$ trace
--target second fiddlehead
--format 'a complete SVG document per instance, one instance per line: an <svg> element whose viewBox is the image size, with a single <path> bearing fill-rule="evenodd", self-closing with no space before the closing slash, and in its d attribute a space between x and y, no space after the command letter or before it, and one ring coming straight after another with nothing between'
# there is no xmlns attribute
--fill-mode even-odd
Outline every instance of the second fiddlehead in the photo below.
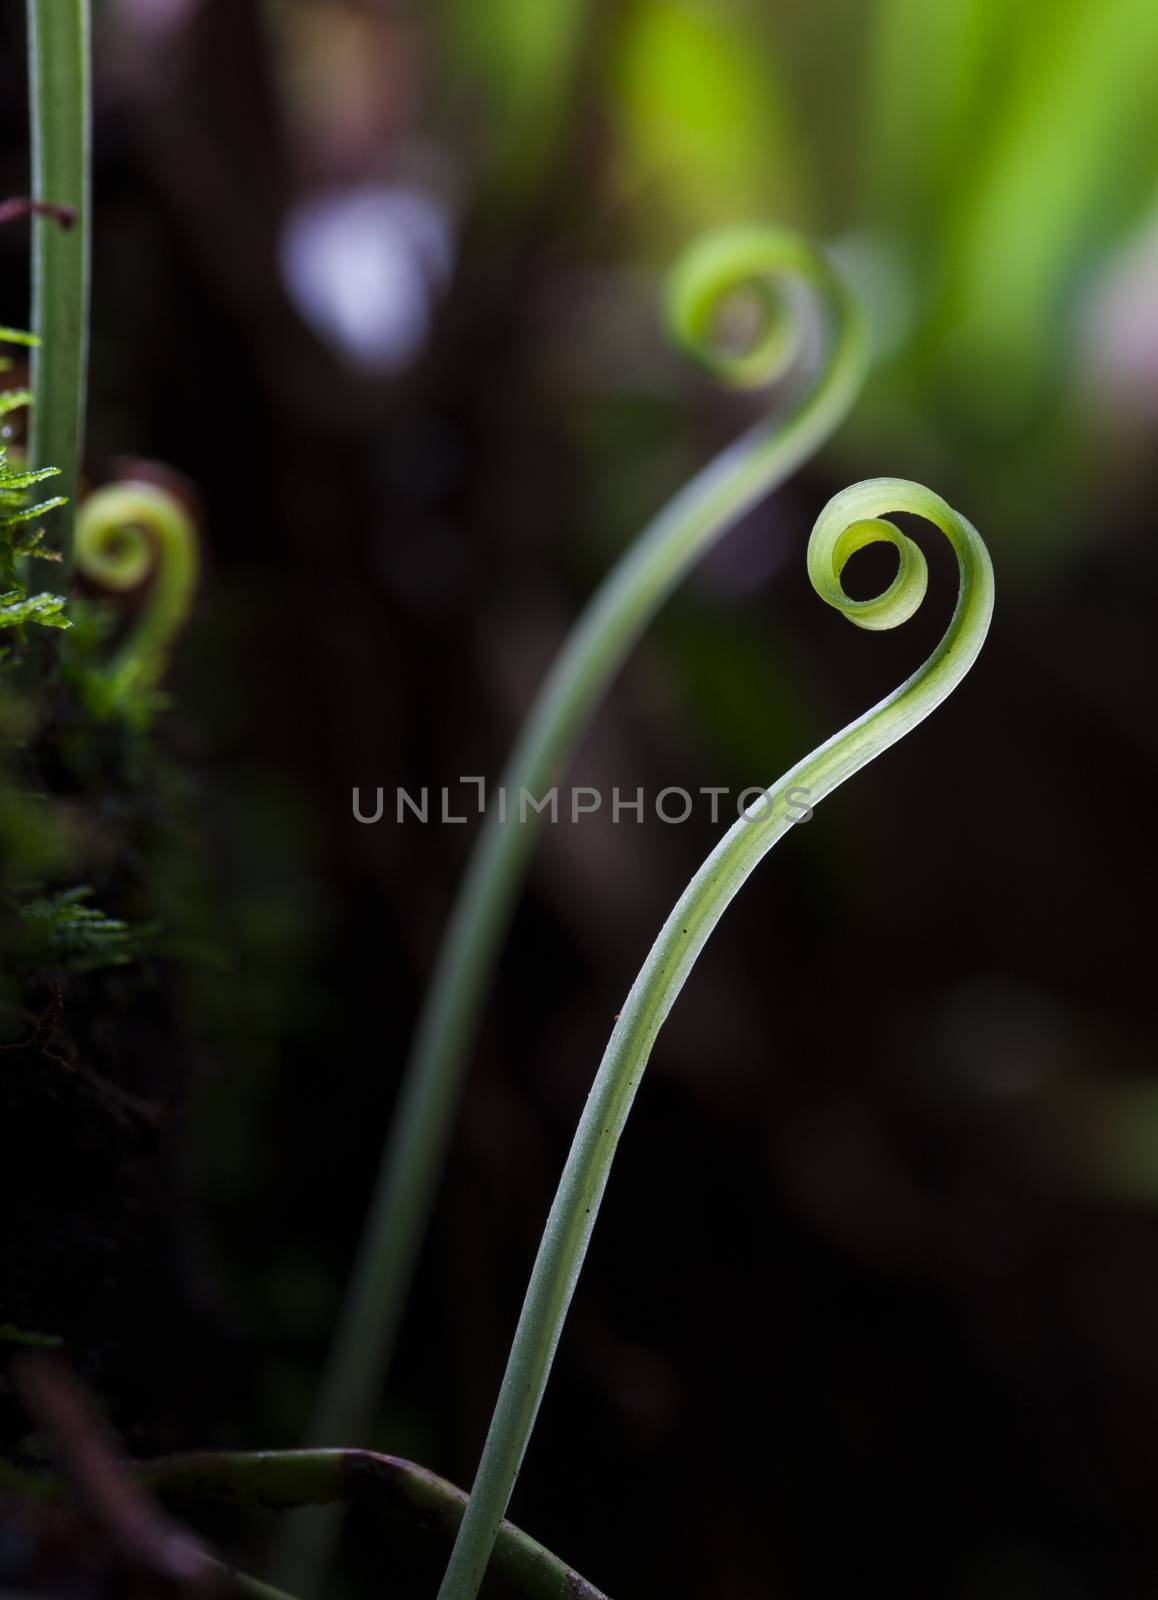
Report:
<svg viewBox="0 0 1158 1600"><path fill-rule="evenodd" d="M956 686L975 661L989 628L995 590L987 548L971 524L928 489L905 480L877 478L847 489L830 500L815 525L808 548L808 575L821 598L865 629L890 629L911 617L926 593L926 563L918 546L885 517L902 511L924 517L947 537L957 557L960 579L957 603L946 633L924 664L904 684L793 767L739 818L697 871L662 928L619 1014L579 1124L543 1234L475 1484L438 1600L475 1600L530 1437L618 1144L657 1035L717 922L757 865L795 820L788 800L803 791L812 807L927 717ZM842 569L856 550L884 541L898 550L898 575L878 598L860 601L849 598L841 583Z"/></svg>
<svg viewBox="0 0 1158 1600"><path fill-rule="evenodd" d="M867 361L867 339L859 307L823 252L793 233L763 226L723 230L694 245L669 277L664 305L672 333L686 353L720 380L738 388L771 384L792 362L800 339L780 285L802 283L816 299L826 348L808 391L787 413L764 419L693 478L639 535L592 598L546 677L501 779L508 793L540 794L551 785L635 642L674 587L735 522L809 458L838 427L859 393ZM537 831L531 819L503 821L491 808L480 834L442 946L416 1031L352 1276L306 1438L309 1445L351 1445L362 1436L388 1362L441 1167L477 1019ZM289 1528L275 1570L307 1593L325 1561L326 1537L317 1523ZM718 320L732 294L746 290L756 294L760 322L746 348L730 349L717 338Z"/></svg>
<svg viewBox="0 0 1158 1600"><path fill-rule="evenodd" d="M149 581L149 590L138 616L109 663L85 676L85 694L93 713L99 716L125 715L129 721L147 721L176 636L187 619L193 601L198 572L197 534L190 514L176 496L156 484L128 480L99 488L84 500L77 514L75 556L78 572L97 586L124 593Z"/></svg>
<svg viewBox="0 0 1158 1600"><path fill-rule="evenodd" d="M807 460L838 427L861 390L868 345L860 310L826 255L798 235L766 227L743 227L714 234L692 247L670 276L664 303L673 336L694 360L734 388L769 385L789 366L800 342L780 287L787 280L808 286L816 299L828 346L808 391L789 413L764 420L695 476L643 531L597 590L545 680L500 780L510 794L540 794L551 785L634 643L684 575L745 513ZM365 1430L390 1354L440 1170L478 1015L536 835L532 819L503 821L491 810L473 852L419 1020L352 1277L306 1439L313 1445L350 1445ZM325 1539L317 1525L291 1530L277 1567L306 1590L325 1561ZM746 289L757 293L761 322L746 349L730 350L717 339L718 318L730 295Z"/></svg>

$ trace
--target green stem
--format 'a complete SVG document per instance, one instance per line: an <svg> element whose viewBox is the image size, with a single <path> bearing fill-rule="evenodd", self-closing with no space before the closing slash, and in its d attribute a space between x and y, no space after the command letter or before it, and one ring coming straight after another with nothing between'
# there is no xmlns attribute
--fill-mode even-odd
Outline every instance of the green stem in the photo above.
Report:
<svg viewBox="0 0 1158 1600"><path fill-rule="evenodd" d="M32 328L42 342L33 348L30 464L60 468L60 490L69 502L57 524L62 529L64 562L71 562L72 525L83 443L88 340L91 89L88 0L28 0L27 11L32 148L32 188L35 201L72 213L67 228L54 216L39 213L34 219Z"/></svg>
<svg viewBox="0 0 1158 1600"><path fill-rule="evenodd" d="M241 1600L297 1600L295 1597L226 1563L218 1561L214 1563L218 1570L225 1593L241 1597Z"/></svg>
<svg viewBox="0 0 1158 1600"><path fill-rule="evenodd" d="M993 574L986 548L973 527L930 490L903 480L878 478L845 490L828 503L814 527L808 550L808 574L820 596L860 626L882 630L911 617L924 595L927 569L919 548L882 516L899 511L920 515L944 532L958 557L960 585L956 608L943 639L920 669L889 696L792 768L730 829L694 876L662 928L623 1006L589 1095L545 1228L471 1498L438 1600L475 1600L532 1430L617 1147L657 1035L714 926L753 870L800 813L801 804L813 806L933 712L969 670L987 634L993 603ZM899 570L893 584L877 599L856 602L845 595L839 576L851 554L873 542L889 542L898 550Z"/></svg>
<svg viewBox="0 0 1158 1600"><path fill-rule="evenodd" d="M763 420L705 468L655 517L603 581L553 664L500 780L508 796L543 793L555 780L631 649L671 591L733 524L808 459L835 431L860 391L867 360L867 340L859 308L825 255L795 234L755 226L712 235L691 249L669 278L666 306L673 332L687 353L720 380L742 388L770 383L790 365L799 339L797 324L773 296L781 279L802 280L817 300L828 346L814 381L788 414ZM488 810L438 958L406 1067L354 1267L306 1439L312 1445L348 1443L363 1434L380 1392L442 1166L479 1013L538 830L533 811L520 821L515 813L505 822L493 805ZM326 1563L335 1532L334 1518L314 1517L289 1524L273 1568L309 1595ZM730 356L712 343L717 314L730 293L753 286L762 291L766 323L750 349Z"/></svg>

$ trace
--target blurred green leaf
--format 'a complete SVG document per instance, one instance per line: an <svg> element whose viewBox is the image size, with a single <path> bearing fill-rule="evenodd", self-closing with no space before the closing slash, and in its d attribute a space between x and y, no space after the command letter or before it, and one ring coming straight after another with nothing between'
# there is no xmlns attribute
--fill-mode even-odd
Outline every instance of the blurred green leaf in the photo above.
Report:
<svg viewBox="0 0 1158 1600"><path fill-rule="evenodd" d="M983 403L1015 424L1066 343L1057 339L1059 317L1088 267L1103 256L1151 197L1158 140L1158 8L1150 0L1073 0L1050 7L1049 21L1026 43L1015 92L991 113L995 127L975 187L964 186L947 225L943 255L947 274L944 316L947 358L965 385L984 385Z"/></svg>
<svg viewBox="0 0 1158 1600"><path fill-rule="evenodd" d="M486 117L474 153L483 157L483 181L511 198L534 186L550 163L573 108L575 68L589 8L580 0L556 0L550 5L531 0L491 0L483 7L466 0L442 0L441 15L444 45L450 65L451 101L466 100Z"/></svg>
<svg viewBox="0 0 1158 1600"><path fill-rule="evenodd" d="M770 43L756 24L754 7L714 7L695 0L635 0L623 9L611 65L610 81L619 133L619 179L629 194L655 199L686 234L714 222L761 217L796 221L808 183L801 171L802 153L794 138Z"/></svg>

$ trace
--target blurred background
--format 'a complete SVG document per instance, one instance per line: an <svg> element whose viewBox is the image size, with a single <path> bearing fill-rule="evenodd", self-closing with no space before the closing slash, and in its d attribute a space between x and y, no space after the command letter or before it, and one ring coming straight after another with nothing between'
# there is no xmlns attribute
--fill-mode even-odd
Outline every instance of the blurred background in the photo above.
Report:
<svg viewBox="0 0 1158 1600"><path fill-rule="evenodd" d="M825 1598L878 1578L897 1596L1035 1600L1158 1593L1158 1106L1153 820L1158 781L1155 500L1158 420L1158 8L1149 0L553 0L103 0L96 9L94 314L88 473L98 483L136 457L178 476L201 510L206 574L175 672L144 824L83 869L106 910L157 919L164 937L147 960L68 979L63 1024L85 1069L14 1133L26 1161L9 1278L12 1322L58 1335L133 1451L297 1443L354 1246L418 1003L469 849L473 828L390 822L392 792L498 772L543 671L592 588L653 509L769 403L717 392L667 348L655 308L663 268L710 224L752 220L794 225L831 244L869 305L876 352L868 388L836 441L726 539L667 608L604 705L567 781L620 789L764 784L912 671L945 625L955 578L934 544L929 612L892 636L864 636L817 603L803 572L807 531L829 493L864 475L923 480L978 524L998 567L998 614L978 668L940 713L793 831L728 914L663 1033L618 1163L511 1516L615 1597ZM488 1010L443 1192L373 1443L469 1484L552 1188L615 1012L663 916L718 833L701 810L691 822L547 827ZM28 191L22 8L0 17L2 193ZM362 1595L396 1576L374 1528L355 1517L335 1594ZM0 232L0 322L27 324L28 237ZM235 1518L206 1525L240 1561L257 1564L270 1527ZM355 822L352 786L387 788L387 820ZM111 828L118 797L86 797Z"/></svg>

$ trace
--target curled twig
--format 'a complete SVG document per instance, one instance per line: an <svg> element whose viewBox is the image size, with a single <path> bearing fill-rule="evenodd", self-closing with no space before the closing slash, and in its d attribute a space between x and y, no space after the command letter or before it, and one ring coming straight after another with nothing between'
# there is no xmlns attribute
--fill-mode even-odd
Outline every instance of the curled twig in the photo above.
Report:
<svg viewBox="0 0 1158 1600"><path fill-rule="evenodd" d="M279 1511L363 1501L376 1506L392 1508L451 1543L461 1523L467 1501L466 1492L426 1469L404 1459L365 1450L305 1450L276 1452L198 1452L116 1464L120 1481L127 1475L139 1500L144 1491L180 1506L210 1500L239 1506ZM510 1523L504 1522L498 1533L493 1561L494 1571L527 1600L607 1600L603 1594L560 1559ZM30 1496L55 1497L60 1485L40 1475L10 1475L11 1484ZM252 1581L238 1574L244 1593ZM124 1502L123 1481L118 1491L118 1506Z"/></svg>

